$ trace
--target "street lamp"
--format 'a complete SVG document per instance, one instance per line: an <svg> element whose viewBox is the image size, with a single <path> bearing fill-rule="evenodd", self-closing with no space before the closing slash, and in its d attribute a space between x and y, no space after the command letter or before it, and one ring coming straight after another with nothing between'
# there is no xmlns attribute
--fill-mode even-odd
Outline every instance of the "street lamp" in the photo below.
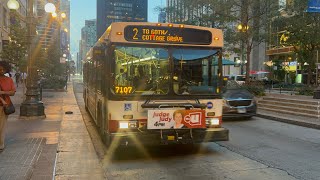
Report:
<svg viewBox="0 0 320 180"><path fill-rule="evenodd" d="M27 29L28 35L27 33L28 51L27 72L28 74L27 79L27 83L26 85L27 89L25 94L26 96L25 100L22 103L20 107L20 116L27 117L45 117L44 108L44 104L40 100L40 92L38 84L38 73L36 68L35 67L35 58L36 56L34 38L36 34L36 26L33 14L33 4L34 6L33 0L28 0L27 9L27 22L26 20ZM19 7L19 3L15 0L9 0L7 4L9 9L18 9Z"/></svg>
<svg viewBox="0 0 320 180"><path fill-rule="evenodd" d="M241 49L241 55L239 65L240 63L240 74L243 75L244 69L243 67L246 63L244 59L244 41L242 35L241 38L241 45L240 43ZM249 29L249 27L250 26L246 25L239 24L237 27L238 31L242 33L246 33Z"/></svg>
<svg viewBox="0 0 320 180"><path fill-rule="evenodd" d="M9 0L7 3L7 7L10 9L15 10L19 9L19 7L20 7L18 2L15 0Z"/></svg>
<svg viewBox="0 0 320 180"><path fill-rule="evenodd" d="M57 10L56 9L55 5L51 3L47 3L45 6L45 11L48 13L53 13Z"/></svg>

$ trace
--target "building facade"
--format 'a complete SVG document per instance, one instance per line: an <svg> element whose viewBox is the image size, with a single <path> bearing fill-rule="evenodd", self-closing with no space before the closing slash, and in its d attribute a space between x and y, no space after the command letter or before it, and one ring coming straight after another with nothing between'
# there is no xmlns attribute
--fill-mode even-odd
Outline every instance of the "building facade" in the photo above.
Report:
<svg viewBox="0 0 320 180"><path fill-rule="evenodd" d="M3 47L9 40L9 31L10 15L9 17L10 10L9 10L5 1L1 1L0 8L1 9L0 14L0 47L0 52L2 52Z"/></svg>
<svg viewBox="0 0 320 180"><path fill-rule="evenodd" d="M107 28L108 27L110 26L112 22L146 22L147 18L148 0L97 0L97 38L100 38Z"/></svg>
<svg viewBox="0 0 320 180"><path fill-rule="evenodd" d="M53 40L58 38L58 33L59 33L57 29L59 29L58 26L59 25L54 18L52 18L50 14L45 12L44 8L45 6L48 2L48 0L37 0L35 3L35 10L38 21L36 29L37 33L37 40L39 43L41 48L45 51L47 51L50 46L54 43ZM56 11L58 12L60 8L60 0L54 0L53 4L55 5L57 10Z"/></svg>
<svg viewBox="0 0 320 180"><path fill-rule="evenodd" d="M10 10L7 6L7 0L0 0L0 53L1 53L3 48L7 43L8 45L10 30L10 23L12 23L10 17ZM25 27L25 23L23 23L26 19L26 12L27 0L17 0L20 6L16 11L20 17L21 19L21 21L24 25Z"/></svg>
<svg viewBox="0 0 320 180"><path fill-rule="evenodd" d="M70 61L72 61L72 58L70 52L70 0L60 0L60 14L65 13L66 16L63 19L61 16L60 29L60 46L62 55L65 54L66 54L66 58Z"/></svg>
<svg viewBox="0 0 320 180"><path fill-rule="evenodd" d="M287 36L286 31L286 24L280 22L285 20L286 18L291 16L291 14L287 12L288 9L292 9L293 3L289 0L277 0L278 6L278 10L279 14L271 18L270 22L269 37L269 42L267 47L266 54L268 56L268 60L266 63L267 66L269 66L270 71L273 71L273 78L278 79L283 79L283 77L279 77L276 72L280 70L285 70L284 81L288 83L294 83L292 82L302 83L301 78L302 80L301 74L297 70L301 68L298 66L297 59L295 55L293 46L286 45L286 40ZM295 76L294 79L290 78L290 74L296 75L296 73L300 74L297 81Z"/></svg>
<svg viewBox="0 0 320 180"><path fill-rule="evenodd" d="M166 13L163 11L161 11L158 16L158 21L159 23L163 23L167 22L166 19Z"/></svg>
<svg viewBox="0 0 320 180"><path fill-rule="evenodd" d="M94 46L96 42L97 36L96 30L97 30L96 20L95 19L93 20L85 20L85 25L81 30L81 39L79 43L79 55L78 59L81 60L82 60L86 57L86 53ZM81 66L77 68L81 73L82 71L81 63L76 63Z"/></svg>

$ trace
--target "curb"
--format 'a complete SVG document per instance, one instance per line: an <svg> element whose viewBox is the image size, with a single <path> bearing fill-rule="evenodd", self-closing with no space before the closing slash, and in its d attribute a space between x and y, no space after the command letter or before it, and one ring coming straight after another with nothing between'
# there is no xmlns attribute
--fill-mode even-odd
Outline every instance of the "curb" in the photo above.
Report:
<svg viewBox="0 0 320 180"><path fill-rule="evenodd" d="M294 120L283 118L282 118L271 116L266 115L262 114L258 114L257 112L256 116L259 117L266 118L272 120L286 123L300 126L314 129L319 129L320 131L320 125L306 122L302 122L300 121Z"/></svg>

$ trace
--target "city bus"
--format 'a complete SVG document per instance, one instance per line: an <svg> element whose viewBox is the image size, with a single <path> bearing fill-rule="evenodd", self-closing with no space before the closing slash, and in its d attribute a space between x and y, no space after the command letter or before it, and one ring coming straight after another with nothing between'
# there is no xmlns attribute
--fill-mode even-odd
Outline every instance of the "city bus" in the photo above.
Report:
<svg viewBox="0 0 320 180"><path fill-rule="evenodd" d="M221 29L187 25L165 23L131 22L116 22L111 25L88 52L83 62L83 78L84 90L83 95L86 109L90 113L104 142L108 146L112 144L129 146L142 145L190 144L206 142L227 141L229 137L229 131L222 126L222 112L223 102L221 91L223 81L222 72L222 58L223 36Z"/></svg>

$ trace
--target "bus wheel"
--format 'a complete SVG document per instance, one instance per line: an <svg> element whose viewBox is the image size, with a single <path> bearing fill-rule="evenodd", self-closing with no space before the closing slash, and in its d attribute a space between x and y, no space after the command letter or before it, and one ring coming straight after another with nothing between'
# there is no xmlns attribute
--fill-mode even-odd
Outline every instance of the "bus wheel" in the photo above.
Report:
<svg viewBox="0 0 320 180"><path fill-rule="evenodd" d="M106 147L107 147L108 149L111 144L111 139L109 135L109 133L104 133L103 141Z"/></svg>
<svg viewBox="0 0 320 180"><path fill-rule="evenodd" d="M87 108L88 103L87 100L87 96L85 92L84 93L84 101L85 105L85 109L88 113L88 106Z"/></svg>

